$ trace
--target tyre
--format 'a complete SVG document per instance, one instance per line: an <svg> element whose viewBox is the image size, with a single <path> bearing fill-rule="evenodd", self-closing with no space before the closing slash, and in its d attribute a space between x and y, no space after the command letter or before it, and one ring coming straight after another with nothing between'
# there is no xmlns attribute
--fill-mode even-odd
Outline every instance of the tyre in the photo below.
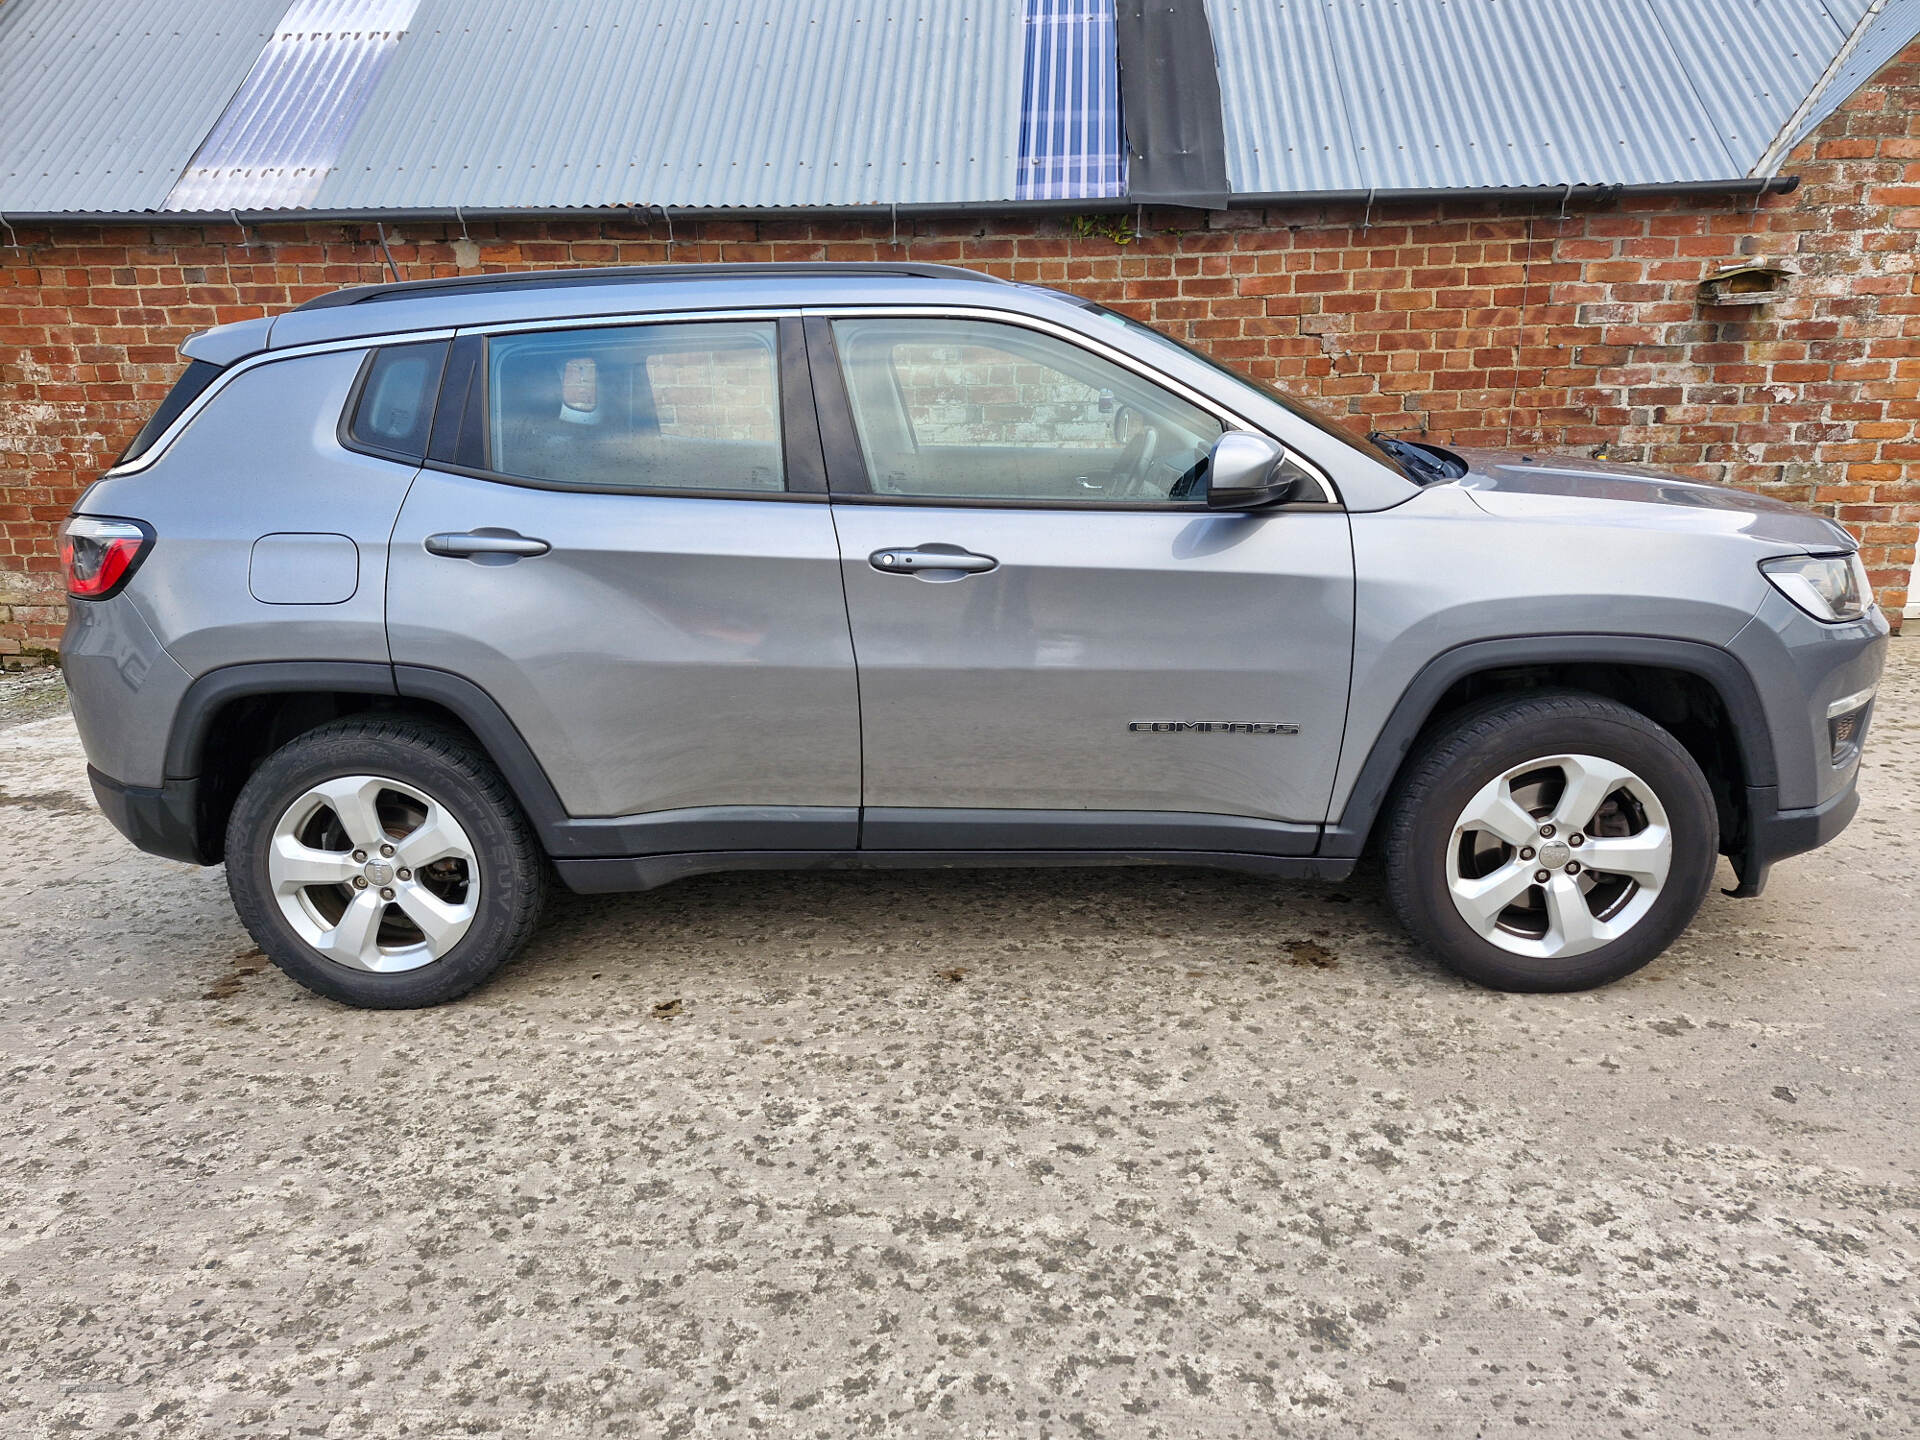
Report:
<svg viewBox="0 0 1920 1440"><path fill-rule="evenodd" d="M302 734L268 757L239 793L226 833L229 890L242 921L264 953L297 982L328 998L369 1008L411 1008L441 1003L465 994L493 974L531 938L545 898L546 861L524 816L499 773L466 737L451 729L411 718L358 716L339 720Z"/></svg>
<svg viewBox="0 0 1920 1440"><path fill-rule="evenodd" d="M1707 781L1694 759L1668 731L1628 707L1596 696L1560 692L1490 701L1461 713L1412 759L1389 815L1385 847L1389 899L1408 933L1452 970L1481 984L1510 991L1569 991L1605 984L1638 970L1662 952L1689 924L1711 883L1718 851L1718 815Z"/></svg>

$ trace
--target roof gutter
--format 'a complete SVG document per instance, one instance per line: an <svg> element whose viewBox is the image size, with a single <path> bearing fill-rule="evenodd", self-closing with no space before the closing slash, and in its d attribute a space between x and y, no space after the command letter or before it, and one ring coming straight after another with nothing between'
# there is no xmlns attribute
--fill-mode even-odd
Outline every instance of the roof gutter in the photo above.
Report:
<svg viewBox="0 0 1920 1440"><path fill-rule="evenodd" d="M244 226L309 223L390 223L608 219L628 217L641 224L658 215L691 220L774 219L813 217L874 219L1068 215L1130 212L1147 206L1215 210L1237 210L1334 204L1487 199L1586 200L1663 195L1752 195L1789 193L1799 186L1798 175L1772 176L1707 181L1461 188L1436 187L1242 193L1186 196L1175 194L1074 199L977 201L777 207L688 207L636 206L473 208L447 206L325 210L303 209L137 212L0 212L5 224L238 224Z"/></svg>

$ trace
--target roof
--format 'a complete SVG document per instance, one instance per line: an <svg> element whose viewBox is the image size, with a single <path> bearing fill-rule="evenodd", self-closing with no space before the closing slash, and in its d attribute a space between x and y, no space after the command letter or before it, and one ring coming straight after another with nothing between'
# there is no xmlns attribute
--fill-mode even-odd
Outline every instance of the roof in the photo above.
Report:
<svg viewBox="0 0 1920 1440"><path fill-rule="evenodd" d="M1152 199L1217 204L1258 197L1447 190L1747 183L1779 137L1805 134L1920 32L1918 0L1282 0L614 0L108 0L6 0L0 17L0 216L97 216L486 214L665 208L979 210L1038 203L1068 209Z"/></svg>

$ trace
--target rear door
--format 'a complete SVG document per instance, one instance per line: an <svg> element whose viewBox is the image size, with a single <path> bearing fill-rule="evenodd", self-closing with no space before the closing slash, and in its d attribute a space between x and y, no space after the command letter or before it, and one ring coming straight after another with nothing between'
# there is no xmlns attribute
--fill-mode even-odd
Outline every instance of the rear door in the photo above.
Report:
<svg viewBox="0 0 1920 1440"><path fill-rule="evenodd" d="M638 817L596 830L603 854L739 848L849 848L856 843L859 796L858 714L852 652L798 321L766 317L545 328L458 338L425 467L407 496L393 541L388 620L394 662L455 672L486 690L527 740L573 817Z"/></svg>
<svg viewBox="0 0 1920 1440"><path fill-rule="evenodd" d="M893 313L809 316L808 334L860 681L865 775L863 843L870 848L1177 849L1299 854L1312 850L1328 804L1345 714L1353 628L1353 565L1347 517L1322 479L1303 503L1250 514L1212 512L1203 503L1206 452L1233 418L1090 343L1008 319Z"/></svg>

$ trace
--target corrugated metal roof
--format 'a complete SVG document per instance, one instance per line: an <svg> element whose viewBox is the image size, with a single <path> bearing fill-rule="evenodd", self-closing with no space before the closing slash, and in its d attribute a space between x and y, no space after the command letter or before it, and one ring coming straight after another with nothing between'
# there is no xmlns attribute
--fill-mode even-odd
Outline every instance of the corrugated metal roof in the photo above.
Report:
<svg viewBox="0 0 1920 1440"><path fill-rule="evenodd" d="M1587 0L1207 0L1221 62L1230 176L1236 193L1658 183L1743 176L1836 51L1847 29L1832 13L1844 0L1626 0L1603 6Z"/></svg>
<svg viewBox="0 0 1920 1440"><path fill-rule="evenodd" d="M371 0L0 0L0 214L313 210L328 213L650 207L988 206L1014 200L1103 198L1127 192L1108 162L1118 114L1110 0ZM1204 0L1219 60L1228 175L1237 194L1701 182L1745 177L1828 68L1872 0ZM1805 121L1810 129L1920 31L1920 0L1888 0Z"/></svg>
<svg viewBox="0 0 1920 1440"><path fill-rule="evenodd" d="M1920 34L1920 0L1888 0L1884 9L1873 19L1867 31L1796 130L1794 144L1800 141L1838 108ZM1864 12L1867 0L1857 0L1855 12Z"/></svg>
<svg viewBox="0 0 1920 1440"><path fill-rule="evenodd" d="M1023 0L632 0L614 6L586 0L496 0L484 6L426 0L315 205L327 209L433 206L804 206L1005 200L1015 194L1024 30Z"/></svg>
<svg viewBox="0 0 1920 1440"><path fill-rule="evenodd" d="M248 72L287 3L281 0L102 0L88 3L0 3L0 213L157 211L190 156Z"/></svg>
<svg viewBox="0 0 1920 1440"><path fill-rule="evenodd" d="M260 210L309 205L367 102L373 82L392 54L417 5L417 0L294 0L247 77L169 195L164 208L174 211Z"/></svg>

